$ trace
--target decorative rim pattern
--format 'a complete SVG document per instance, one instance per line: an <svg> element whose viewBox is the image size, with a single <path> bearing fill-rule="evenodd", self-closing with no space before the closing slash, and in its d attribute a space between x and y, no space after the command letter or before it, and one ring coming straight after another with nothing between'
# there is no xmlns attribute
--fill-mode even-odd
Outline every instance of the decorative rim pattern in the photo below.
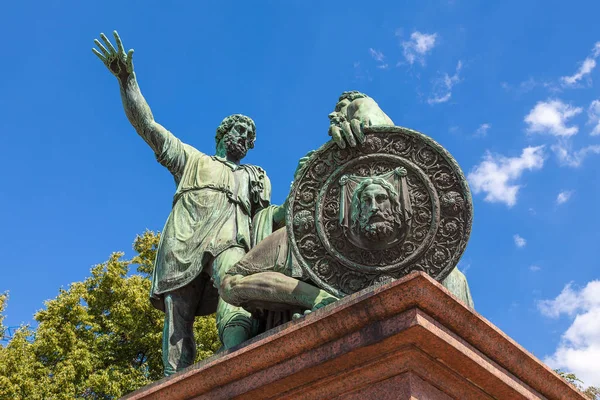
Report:
<svg viewBox="0 0 600 400"><path fill-rule="evenodd" d="M370 286L398 278L416 270L424 271L439 281L443 280L457 264L466 247L471 231L473 212L471 194L465 177L457 163L447 150L429 137L419 132L401 127L380 126L365 129L365 142L355 148L340 149L335 143L329 142L316 151L299 172L291 190L286 216L286 227L293 253L307 276L318 286L338 296L350 294ZM408 171L406 181L412 207L410 226L401 243L384 250L366 250L355 246L343 235L342 228L336 221L340 211L339 198L341 190L338 183L342 175L349 174L361 178L388 173L398 167Z"/></svg>

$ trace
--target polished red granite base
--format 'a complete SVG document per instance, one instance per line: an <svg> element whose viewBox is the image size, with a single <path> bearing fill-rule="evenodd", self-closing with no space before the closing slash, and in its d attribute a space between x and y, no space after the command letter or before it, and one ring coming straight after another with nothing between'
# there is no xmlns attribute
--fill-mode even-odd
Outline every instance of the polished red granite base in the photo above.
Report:
<svg viewBox="0 0 600 400"><path fill-rule="evenodd" d="M234 399L412 399L426 400L467 399L585 399L582 395L541 362L482 317L459 302L442 286L423 273L414 273L400 280L347 297L334 304L258 337L240 349L220 354L128 395L125 399Z"/></svg>

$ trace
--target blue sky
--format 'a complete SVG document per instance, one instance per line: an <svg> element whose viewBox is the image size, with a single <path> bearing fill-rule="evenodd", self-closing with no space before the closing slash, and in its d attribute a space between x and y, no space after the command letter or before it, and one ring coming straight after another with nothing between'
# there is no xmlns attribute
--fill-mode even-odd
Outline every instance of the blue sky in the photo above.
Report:
<svg viewBox="0 0 600 400"><path fill-rule="evenodd" d="M477 310L541 360L575 372L588 383L600 385L600 268L596 253L599 241L600 91L600 28L596 21L600 6L597 1L419 1L323 2L312 1L206 2L108 1L97 3L67 1L5 2L0 7L0 33L4 39L0 69L0 127L3 149L0 161L0 216L4 228L1 232L0 291L10 290L6 324L31 323L33 313L62 288L87 276L92 265L105 261L113 250L132 254L131 245L135 235L147 229L160 230L169 212L174 188L173 180L129 124L122 110L117 82L91 51L95 37L118 29L126 48L135 48L134 62L140 86L157 120L183 140L204 151L214 152L214 132L221 119L232 113L245 113L257 123L257 141L246 162L264 166L273 183L275 204L284 201L298 159L327 140L328 116L342 90L359 90L369 94L396 123L430 135L452 153L468 176L474 196L475 216L472 237L460 265L468 277Z"/></svg>

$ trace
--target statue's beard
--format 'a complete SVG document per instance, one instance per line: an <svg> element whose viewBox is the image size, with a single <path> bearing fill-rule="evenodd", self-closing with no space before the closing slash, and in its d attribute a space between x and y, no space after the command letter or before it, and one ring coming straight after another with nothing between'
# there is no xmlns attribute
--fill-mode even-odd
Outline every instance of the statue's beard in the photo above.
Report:
<svg viewBox="0 0 600 400"><path fill-rule="evenodd" d="M386 212L380 212L369 215L368 220L360 224L360 232L363 237L368 240L374 242L386 241L392 238L395 234L398 227L398 222L395 220L390 210Z"/></svg>
<svg viewBox="0 0 600 400"><path fill-rule="evenodd" d="M240 160L244 158L248 150L245 144L237 141L230 136L225 138L225 144L226 152L229 158L232 158L236 160Z"/></svg>

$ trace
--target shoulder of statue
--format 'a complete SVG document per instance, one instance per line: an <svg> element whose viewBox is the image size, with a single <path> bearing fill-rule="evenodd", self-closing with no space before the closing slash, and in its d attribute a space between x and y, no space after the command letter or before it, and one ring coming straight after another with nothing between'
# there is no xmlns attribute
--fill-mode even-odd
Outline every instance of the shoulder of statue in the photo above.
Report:
<svg viewBox="0 0 600 400"><path fill-rule="evenodd" d="M186 154L195 156L200 157L207 157L207 155L199 150L193 146L182 142L183 148L186 153Z"/></svg>
<svg viewBox="0 0 600 400"><path fill-rule="evenodd" d="M261 167L249 164L244 164L240 166L250 173L256 175L257 178L262 179L266 178L267 176L266 171Z"/></svg>

